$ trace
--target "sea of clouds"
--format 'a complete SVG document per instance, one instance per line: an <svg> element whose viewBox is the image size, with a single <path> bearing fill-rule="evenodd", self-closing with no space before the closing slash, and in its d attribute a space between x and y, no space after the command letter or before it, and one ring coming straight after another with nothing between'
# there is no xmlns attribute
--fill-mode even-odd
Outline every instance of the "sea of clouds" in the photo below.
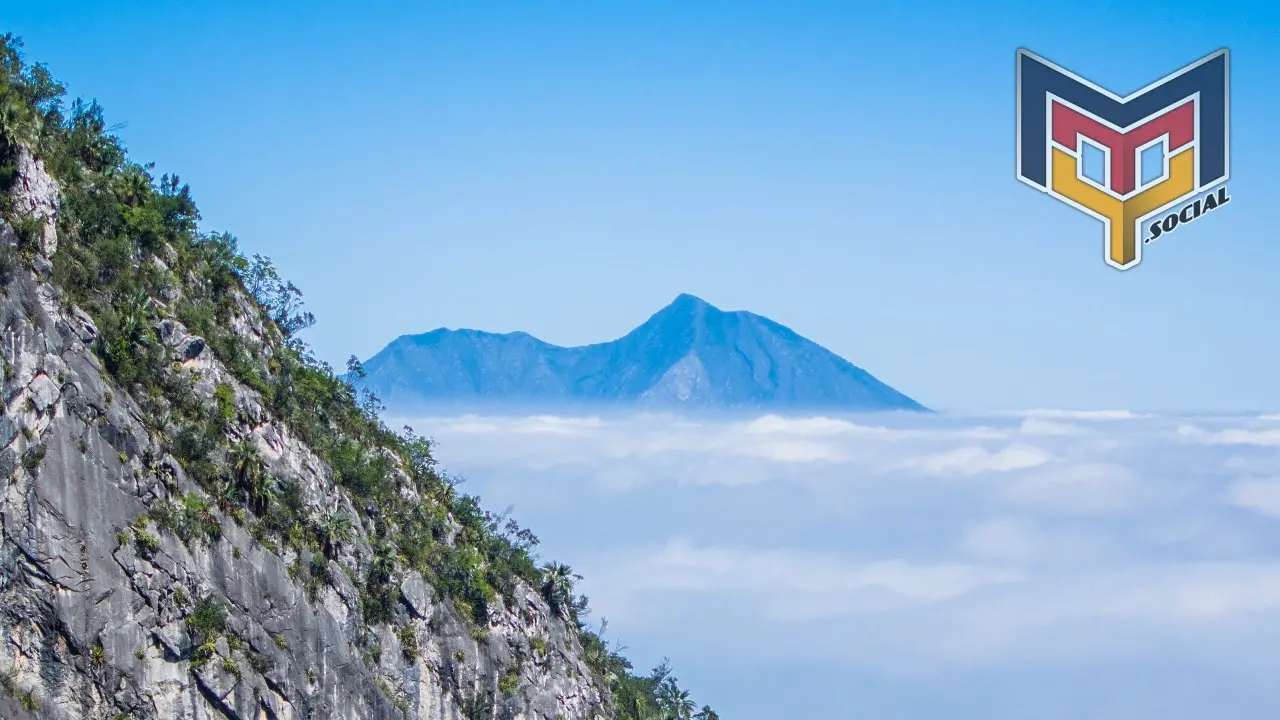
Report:
<svg viewBox="0 0 1280 720"><path fill-rule="evenodd" d="M853 717L1092 718L1280 718L1280 417L1166 417L1115 411L1036 411L987 415L739 416L481 416L417 418L402 422L435 439L440 463L493 510L511 506L514 517L540 534L542 556L567 562L581 573L597 620L608 617L609 632L644 669L666 655L697 700L714 704L726 718Z"/></svg>

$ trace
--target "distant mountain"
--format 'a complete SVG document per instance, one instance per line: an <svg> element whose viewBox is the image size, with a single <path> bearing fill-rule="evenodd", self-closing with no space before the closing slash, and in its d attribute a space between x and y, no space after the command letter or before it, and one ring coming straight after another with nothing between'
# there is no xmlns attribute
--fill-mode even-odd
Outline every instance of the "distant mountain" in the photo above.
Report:
<svg viewBox="0 0 1280 720"><path fill-rule="evenodd" d="M394 411L409 411L432 405L488 402L535 405L598 403L668 407L733 408L824 408L854 411L889 410L926 410L923 406L840 357L782 325L746 311L725 312L692 295L683 294L630 333L612 342L569 348L549 344L523 332L496 334L473 330L439 330L397 338L363 365L367 376L358 386L372 390Z"/></svg>

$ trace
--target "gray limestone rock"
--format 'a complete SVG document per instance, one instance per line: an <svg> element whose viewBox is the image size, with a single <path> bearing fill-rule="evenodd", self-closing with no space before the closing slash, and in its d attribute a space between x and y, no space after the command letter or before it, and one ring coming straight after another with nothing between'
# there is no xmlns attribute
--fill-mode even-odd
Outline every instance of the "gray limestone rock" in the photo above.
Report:
<svg viewBox="0 0 1280 720"><path fill-rule="evenodd" d="M368 627L363 620L358 573L345 574L373 556L359 512L326 466L286 425L269 416L256 392L240 385L201 339L170 319L157 328L177 365L233 389L240 413L231 435L257 443L272 474L298 484L301 500L312 513L339 510L354 519L354 539L328 567L328 582L313 594L289 571L295 555L264 544L225 512L213 509L220 537L185 542L147 518L156 503L202 492L141 421L142 412L126 390L113 385L90 347L99 334L92 318L56 299L59 295L31 270L17 269L0 296L5 407L0 415L0 698L1 718L204 720L420 718L424 720L465 720L464 701L479 694L490 699L492 720L592 720L607 717L608 690L585 668L575 630L566 626L531 587L519 587L517 602L492 610L487 634L479 633L416 572L397 578L403 599L390 622ZM57 215L56 185L30 157L20 165L23 206L50 220ZM212 602L226 610L225 630L212 645L187 623L198 603ZM271 328L244 303L243 332L260 337ZM381 658L373 660L360 643L381 637ZM499 678L518 674L515 693L499 693ZM57 234L48 234L43 249L52 253Z"/></svg>

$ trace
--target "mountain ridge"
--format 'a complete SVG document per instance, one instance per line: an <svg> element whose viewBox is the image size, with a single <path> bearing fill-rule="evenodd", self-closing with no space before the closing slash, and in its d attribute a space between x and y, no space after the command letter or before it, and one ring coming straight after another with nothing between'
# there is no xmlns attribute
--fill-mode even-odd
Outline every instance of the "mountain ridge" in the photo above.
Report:
<svg viewBox="0 0 1280 720"><path fill-rule="evenodd" d="M612 340L577 346L557 346L524 331L497 333L471 328L441 328L397 337L363 364L364 378L351 377L352 383L377 395L391 408L402 411L451 402L604 404L706 408L819 408L864 411L896 410L927 411L920 403L880 381L865 370L774 320L745 310L725 311L694 295L684 292L629 332Z"/></svg>

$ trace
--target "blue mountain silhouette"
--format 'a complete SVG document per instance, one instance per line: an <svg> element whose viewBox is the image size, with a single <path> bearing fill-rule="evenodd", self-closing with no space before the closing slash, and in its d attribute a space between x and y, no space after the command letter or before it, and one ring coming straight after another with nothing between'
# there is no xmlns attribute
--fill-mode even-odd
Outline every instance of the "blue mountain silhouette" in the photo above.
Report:
<svg viewBox="0 0 1280 720"><path fill-rule="evenodd" d="M554 346L523 332L500 334L471 330L438 329L424 334L400 336L363 364L367 377L357 385L373 391L395 412L436 404L483 402L550 405L555 404L601 403L660 407L838 409L852 411L893 410L925 411L923 406L830 351L767 318L744 311L725 312L692 295L683 294L631 332L615 341L579 347Z"/></svg>

